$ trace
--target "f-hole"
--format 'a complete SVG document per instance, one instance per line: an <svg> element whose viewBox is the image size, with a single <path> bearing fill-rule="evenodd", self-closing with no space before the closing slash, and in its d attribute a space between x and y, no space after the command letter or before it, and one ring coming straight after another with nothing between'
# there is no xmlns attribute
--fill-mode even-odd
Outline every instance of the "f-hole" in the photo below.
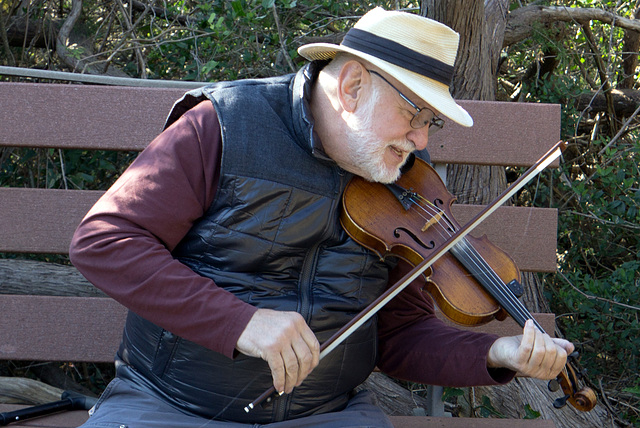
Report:
<svg viewBox="0 0 640 428"><path fill-rule="evenodd" d="M414 242L415 242L423 248L427 250L435 249L435 243L432 239L429 243L425 243L422 241L412 232L410 230L403 227L399 227L394 230L394 235L397 239L401 236L401 232L408 234Z"/></svg>

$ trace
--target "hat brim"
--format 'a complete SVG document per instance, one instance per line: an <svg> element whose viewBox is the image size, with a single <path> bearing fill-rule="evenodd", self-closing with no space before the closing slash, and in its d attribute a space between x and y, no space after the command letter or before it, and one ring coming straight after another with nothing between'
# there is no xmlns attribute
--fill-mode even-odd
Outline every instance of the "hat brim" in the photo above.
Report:
<svg viewBox="0 0 640 428"><path fill-rule="evenodd" d="M326 43L313 43L299 47L298 53L309 60L325 60L332 59L339 52L345 52L361 58L384 71L396 79L444 116L463 126L468 127L473 126L473 120L466 110L459 106L452 97L447 85L387 62L376 57L345 46Z"/></svg>

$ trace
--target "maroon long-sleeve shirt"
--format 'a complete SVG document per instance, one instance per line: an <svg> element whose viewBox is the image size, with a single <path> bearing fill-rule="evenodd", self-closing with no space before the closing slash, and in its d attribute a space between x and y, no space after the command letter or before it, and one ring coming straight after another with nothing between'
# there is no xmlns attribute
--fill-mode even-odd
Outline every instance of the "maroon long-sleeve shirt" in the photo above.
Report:
<svg viewBox="0 0 640 428"><path fill-rule="evenodd" d="M89 212L76 231L70 249L71 261L93 284L137 314L175 334L232 358L237 340L257 308L240 300L214 283L211 279L200 276L173 258L171 252L210 205L217 189L221 151L221 138L219 124L212 103L203 102L185 114L151 143ZM510 380L513 375L511 371L487 370L486 353L496 337L478 333L470 333L444 326L434 314L431 299L416 285L410 287L380 312L380 367L391 375L418 382L447 385L476 385L501 383Z"/></svg>

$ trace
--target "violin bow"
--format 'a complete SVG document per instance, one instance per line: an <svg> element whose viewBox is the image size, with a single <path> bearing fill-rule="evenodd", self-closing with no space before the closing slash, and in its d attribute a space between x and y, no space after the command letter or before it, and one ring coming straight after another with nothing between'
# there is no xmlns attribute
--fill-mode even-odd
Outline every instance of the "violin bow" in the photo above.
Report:
<svg viewBox="0 0 640 428"><path fill-rule="evenodd" d="M518 191L559 157L566 148L566 143L560 140L540 158L495 200L481 211L470 221L440 245L427 257L364 309L321 345L319 359L321 360L373 316L383 307L423 273L434 263L457 244L499 207L502 205ZM249 412L258 405L270 397L276 392L273 386L244 408L245 412Z"/></svg>

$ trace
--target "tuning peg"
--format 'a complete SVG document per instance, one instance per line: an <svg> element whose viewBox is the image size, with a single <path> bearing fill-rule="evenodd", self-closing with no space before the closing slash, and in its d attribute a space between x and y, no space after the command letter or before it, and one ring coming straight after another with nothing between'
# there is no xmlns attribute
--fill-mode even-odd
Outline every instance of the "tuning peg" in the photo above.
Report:
<svg viewBox="0 0 640 428"><path fill-rule="evenodd" d="M548 383L548 387L549 391L554 392L558 391L560 388L560 384L558 380L556 379L551 379Z"/></svg>
<svg viewBox="0 0 640 428"><path fill-rule="evenodd" d="M570 395L564 395L566 396L554 400L553 406L557 409L559 409L565 406L567 402L567 401L570 397Z"/></svg>
<svg viewBox="0 0 640 428"><path fill-rule="evenodd" d="M568 355L567 359L570 360L577 360L579 357L579 352L577 351L575 351Z"/></svg>

